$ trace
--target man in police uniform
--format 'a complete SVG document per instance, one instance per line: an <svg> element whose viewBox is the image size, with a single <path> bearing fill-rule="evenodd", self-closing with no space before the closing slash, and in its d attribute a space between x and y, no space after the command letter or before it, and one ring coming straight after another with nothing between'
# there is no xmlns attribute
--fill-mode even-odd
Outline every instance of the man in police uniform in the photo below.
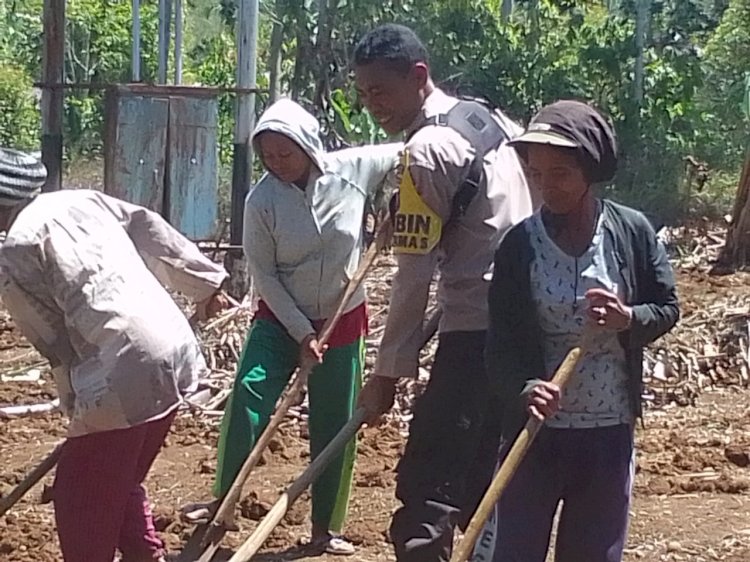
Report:
<svg viewBox="0 0 750 562"><path fill-rule="evenodd" d="M374 29L361 40L354 53L355 84L362 102L388 134L406 133L404 171L394 223L394 248L398 258L398 270L393 281L390 310L374 374L362 392L359 404L367 409L371 424L393 405L396 383L400 377L416 377L429 289L436 268L440 268L438 299L442 311L437 352L428 386L416 406L406 450L398 468L397 496L404 505L394 516L390 530L399 562L449 561L455 524L466 524L491 477L498 444L497 428L488 418L489 388L483 357L488 316L487 305L488 280L494 252L506 230L532 212L532 201L515 152L501 142L479 159L475 194L463 189L479 149L445 119L461 102L436 88L430 76L427 53L422 43L410 28L390 24ZM518 127L498 111L485 116L507 139L519 133Z"/></svg>

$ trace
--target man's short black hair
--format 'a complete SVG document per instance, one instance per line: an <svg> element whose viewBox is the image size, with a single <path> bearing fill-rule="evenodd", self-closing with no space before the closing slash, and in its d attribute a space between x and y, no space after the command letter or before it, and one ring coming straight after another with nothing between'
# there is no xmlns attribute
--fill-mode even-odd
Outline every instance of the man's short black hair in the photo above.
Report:
<svg viewBox="0 0 750 562"><path fill-rule="evenodd" d="M408 72L414 64L419 62L428 63L428 54L425 46L413 30L406 26L395 24L384 24L368 32L359 42L355 48L353 60L354 66L363 66L374 62L381 61L392 64L403 72Z"/></svg>

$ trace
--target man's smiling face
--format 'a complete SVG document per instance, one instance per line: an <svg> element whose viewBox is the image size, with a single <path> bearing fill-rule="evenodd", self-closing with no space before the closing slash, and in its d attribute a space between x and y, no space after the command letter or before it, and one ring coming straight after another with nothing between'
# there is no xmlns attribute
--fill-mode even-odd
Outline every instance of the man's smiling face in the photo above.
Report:
<svg viewBox="0 0 750 562"><path fill-rule="evenodd" d="M356 88L361 101L381 127L391 136L404 131L413 124L417 117L425 98L424 90L429 74L425 63L416 63L407 70L403 70L386 61L377 61L370 63L356 66L354 70Z"/></svg>

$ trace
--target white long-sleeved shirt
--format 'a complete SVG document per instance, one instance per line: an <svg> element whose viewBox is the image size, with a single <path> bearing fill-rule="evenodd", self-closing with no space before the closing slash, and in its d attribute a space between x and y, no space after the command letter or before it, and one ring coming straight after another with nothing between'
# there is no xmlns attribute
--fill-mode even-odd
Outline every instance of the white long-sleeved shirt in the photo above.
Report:
<svg viewBox="0 0 750 562"><path fill-rule="evenodd" d="M163 283L199 301L209 297L222 283L227 273L200 253L199 249L153 212L92 190L64 190L39 196L19 213L0 249L0 295L21 331L51 362L63 410L70 416L69 436L73 437L96 432L131 427L163 416L179 405L182 393L192 389L207 366L187 320L161 284Z"/></svg>
<svg viewBox="0 0 750 562"><path fill-rule="evenodd" d="M316 169L303 190L268 173L252 188L246 200L244 220L244 248L250 271L260 296L293 338L300 342L308 335L316 333L310 320L323 320L333 314L349 280L359 265L362 249L362 222L367 198L381 188L389 174L397 169L401 143L355 148L325 153L318 135L319 127L317 120L297 104L289 100L280 100L266 111L259 121L253 136L256 141L263 132L272 131L285 135L298 144L312 160ZM364 286L360 288L347 307L346 313L365 301Z"/></svg>

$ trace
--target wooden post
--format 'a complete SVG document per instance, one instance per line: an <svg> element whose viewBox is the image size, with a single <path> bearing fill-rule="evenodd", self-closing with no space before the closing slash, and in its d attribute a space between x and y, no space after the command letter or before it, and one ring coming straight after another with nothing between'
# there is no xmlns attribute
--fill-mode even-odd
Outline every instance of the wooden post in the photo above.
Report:
<svg viewBox="0 0 750 562"><path fill-rule="evenodd" d="M234 147L235 162L232 187L232 222L230 226L230 243L238 245L242 243L242 213L244 206L244 199L248 189L252 170L252 147L250 139L255 119L255 93L237 95L235 118ZM258 30L258 0L239 0L239 12L237 20L237 50L238 54L237 85L241 88L255 88L257 69L256 58Z"/></svg>
<svg viewBox="0 0 750 562"><path fill-rule="evenodd" d="M231 203L230 244L237 246L242 245L244 201L252 179L252 168L253 154L250 139L255 121L255 93L250 93L237 94L235 118L234 146ZM237 69L237 85L241 88L255 88L257 69L256 59L257 49L259 5L258 0L239 0L239 10L236 27L238 60ZM228 251L225 266L229 272L231 281L229 291L236 299L241 299L248 290L249 282L245 261L241 251Z"/></svg>
<svg viewBox="0 0 750 562"><path fill-rule="evenodd" d="M333 14L335 13L329 3L329 0L318 0L318 21L317 32L315 40L315 59L314 66L317 76L317 82L313 99L313 103L322 111L325 107L326 102L329 95L330 86L329 83L329 66L332 59L330 43L331 45L331 40L333 24Z"/></svg>
<svg viewBox="0 0 750 562"><path fill-rule="evenodd" d="M43 188L44 192L59 190L62 185L63 135L63 91L65 39L65 0L44 0L43 9L43 18L44 40L42 57L43 61L43 81L46 85L42 92L41 104L42 124L42 160L47 169L47 179Z"/></svg>

